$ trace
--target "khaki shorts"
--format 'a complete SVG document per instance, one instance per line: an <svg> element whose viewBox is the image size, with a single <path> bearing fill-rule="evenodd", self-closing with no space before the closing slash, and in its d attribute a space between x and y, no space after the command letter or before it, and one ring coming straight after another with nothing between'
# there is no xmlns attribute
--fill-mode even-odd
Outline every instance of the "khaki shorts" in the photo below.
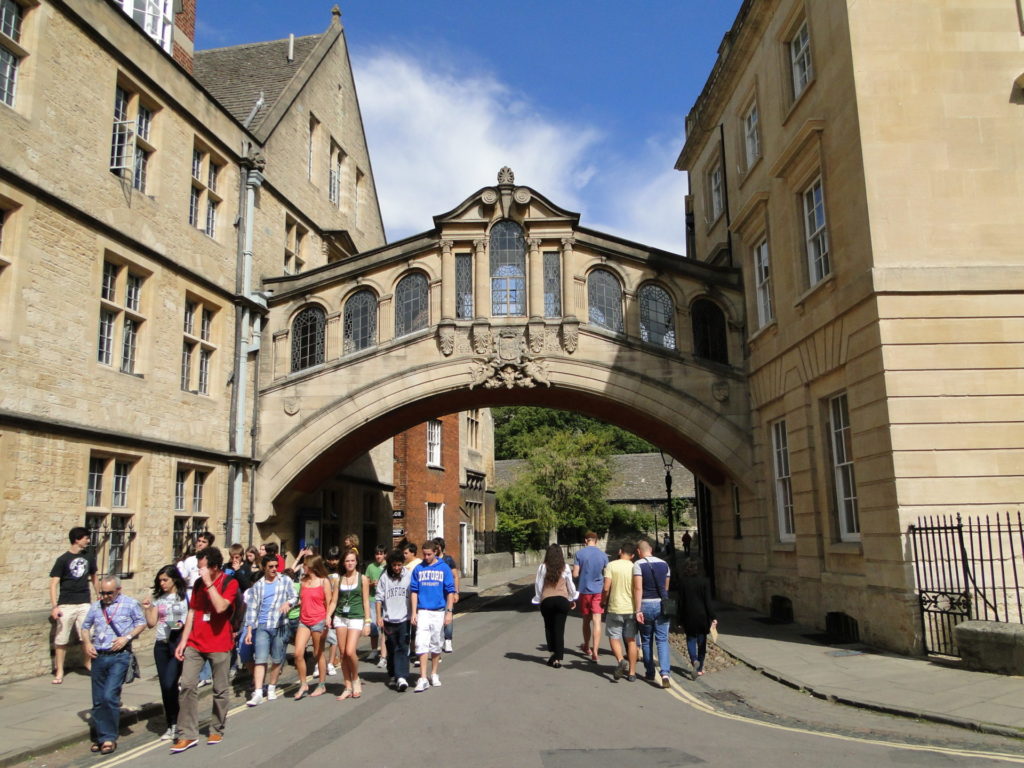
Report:
<svg viewBox="0 0 1024 768"><path fill-rule="evenodd" d="M57 620L57 630L54 643L59 646L69 645L72 627L76 628L80 640L82 633L82 626L90 608L90 603L59 605L60 616Z"/></svg>

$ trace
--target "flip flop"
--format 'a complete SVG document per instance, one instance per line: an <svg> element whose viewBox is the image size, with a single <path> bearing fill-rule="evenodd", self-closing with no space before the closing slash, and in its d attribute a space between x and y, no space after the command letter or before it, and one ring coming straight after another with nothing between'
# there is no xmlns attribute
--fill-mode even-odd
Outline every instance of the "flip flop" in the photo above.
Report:
<svg viewBox="0 0 1024 768"><path fill-rule="evenodd" d="M294 697L293 697L295 701L298 701L309 695L309 691L308 688L303 688L298 691Z"/></svg>
<svg viewBox="0 0 1024 768"><path fill-rule="evenodd" d="M103 755L107 755L111 754L116 751L117 747L117 742L105 742L101 747L99 751Z"/></svg>
<svg viewBox="0 0 1024 768"><path fill-rule="evenodd" d="M101 749L101 745L98 743L93 743L90 748L90 752L95 753L99 753Z"/></svg>
<svg viewBox="0 0 1024 768"><path fill-rule="evenodd" d="M322 683L318 684L313 692L308 695L311 697L315 697L323 695L326 691L326 686Z"/></svg>
<svg viewBox="0 0 1024 768"><path fill-rule="evenodd" d="M63 677L55 677L51 682L52 685L61 685L63 681Z"/></svg>

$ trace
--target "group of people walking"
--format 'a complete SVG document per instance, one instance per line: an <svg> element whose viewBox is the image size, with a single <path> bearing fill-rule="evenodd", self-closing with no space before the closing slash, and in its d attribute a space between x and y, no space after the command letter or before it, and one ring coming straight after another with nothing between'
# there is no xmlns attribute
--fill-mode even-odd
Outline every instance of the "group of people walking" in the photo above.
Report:
<svg viewBox="0 0 1024 768"><path fill-rule="evenodd" d="M299 682L294 701L321 696L327 691L326 677L340 669L344 683L337 700L358 699L363 695L357 650L360 638L372 636L370 661L387 670L391 686L400 692L409 689L410 665L420 666L417 693L440 685L440 654L452 651L452 618L458 595L458 570L440 538L424 543L417 558L417 546L409 541L391 552L377 546L373 560L361 572L357 536L346 537L343 548L333 547L323 556L314 548L303 549L289 569L273 543L249 551L232 544L227 562L211 533L198 534L193 553L157 570L151 595L141 602L121 593L121 581L115 576L96 577L96 565L87 551L89 531L77 527L68 533L72 548L55 562L50 581L60 650L65 650L72 627L77 627L91 672L93 704L91 723L93 753L110 754L117 749L121 689L136 662L131 642L148 628L155 629L154 657L168 728L162 738L172 742L171 753L182 753L198 744L198 690L207 680L213 685L212 715L206 743L216 745L223 739L230 698L230 670L236 666L252 672L253 692L246 705L253 707L281 697L277 686L289 643L294 642L294 659ZM311 691L306 657L310 645L316 684ZM64 654L59 654L54 684L62 683ZM59 602L77 596L84 591L85 603ZM88 603L90 581L100 599Z"/></svg>
<svg viewBox="0 0 1024 768"><path fill-rule="evenodd" d="M616 680L626 677L630 682L637 679L637 663L642 652L645 679L669 688L671 676L669 633L672 618L677 614L686 635L693 679L703 674L708 635L717 624L711 600L710 586L697 559L688 557L683 561L673 586L671 565L654 555L652 542L645 538L636 543L623 542L614 561L597 546L598 535L588 531L583 538L585 546L576 552L574 565L569 565L559 544L550 545L536 575L533 603L540 606L549 654L547 665L560 668L564 659L564 629L568 613L579 605L583 620L581 652L590 661L596 663L599 657L602 617L606 617L606 630L616 663L613 675Z"/></svg>

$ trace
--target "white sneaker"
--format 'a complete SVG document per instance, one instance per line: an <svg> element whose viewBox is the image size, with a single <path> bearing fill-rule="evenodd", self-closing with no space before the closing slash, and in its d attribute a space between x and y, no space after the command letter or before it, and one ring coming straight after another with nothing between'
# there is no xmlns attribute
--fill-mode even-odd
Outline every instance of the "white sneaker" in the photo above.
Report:
<svg viewBox="0 0 1024 768"><path fill-rule="evenodd" d="M277 690L276 685L268 685L267 696L267 701L273 701L278 698L278 694Z"/></svg>
<svg viewBox="0 0 1024 768"><path fill-rule="evenodd" d="M253 707L257 706L262 703L263 699L263 695L262 690L258 690L254 692L252 696L246 703L248 707Z"/></svg>
<svg viewBox="0 0 1024 768"><path fill-rule="evenodd" d="M329 676L333 676L337 675L337 668L332 664L328 662L327 669L327 673Z"/></svg>
<svg viewBox="0 0 1024 768"><path fill-rule="evenodd" d="M453 653L453 647L452 640L446 639L443 645L443 651L446 653Z"/></svg>
<svg viewBox="0 0 1024 768"><path fill-rule="evenodd" d="M440 678L438 674L433 674L430 679L430 683L432 687L440 687L442 684Z"/></svg>
<svg viewBox="0 0 1024 768"><path fill-rule="evenodd" d="M420 677L415 687L414 692L424 692L430 687L430 683L426 677Z"/></svg>
<svg viewBox="0 0 1024 768"><path fill-rule="evenodd" d="M405 678L399 678L396 685L396 689L400 692L404 692L409 686Z"/></svg>
<svg viewBox="0 0 1024 768"><path fill-rule="evenodd" d="M387 669L387 657L382 657L377 661L376 666L381 669Z"/></svg>
<svg viewBox="0 0 1024 768"><path fill-rule="evenodd" d="M199 680L197 684L197 688L200 688L212 684L212 679L208 679L206 680Z"/></svg>
<svg viewBox="0 0 1024 768"><path fill-rule="evenodd" d="M167 741L167 740L176 741L177 739L177 733L176 726L170 726L164 734L160 738L160 740Z"/></svg>

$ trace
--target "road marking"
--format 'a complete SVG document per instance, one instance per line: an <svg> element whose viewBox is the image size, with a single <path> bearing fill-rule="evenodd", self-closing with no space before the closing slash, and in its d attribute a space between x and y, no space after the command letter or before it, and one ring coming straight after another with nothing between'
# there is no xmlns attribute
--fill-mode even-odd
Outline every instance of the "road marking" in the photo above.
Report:
<svg viewBox="0 0 1024 768"><path fill-rule="evenodd" d="M713 716L733 721L744 722L778 730L845 741L919 752L935 752L958 757L969 757L1003 761L1024 764L1024 756L1008 753L989 752L936 746L919 745L833 733L767 722L738 714L721 711L700 700L673 680L669 692L672 696L684 704L694 709Z"/></svg>

